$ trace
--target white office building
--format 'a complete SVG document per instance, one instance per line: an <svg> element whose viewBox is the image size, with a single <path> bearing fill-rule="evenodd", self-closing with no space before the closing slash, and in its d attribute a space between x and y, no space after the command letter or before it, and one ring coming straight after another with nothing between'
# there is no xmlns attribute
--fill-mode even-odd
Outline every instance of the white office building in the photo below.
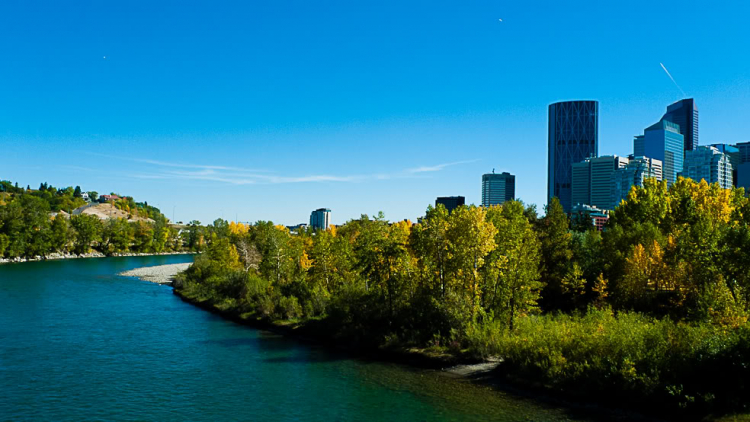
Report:
<svg viewBox="0 0 750 422"><path fill-rule="evenodd" d="M654 178L659 181L663 180L663 167L662 161L646 157L634 157L630 156L628 164L614 172L612 182L613 188L613 196L612 200L615 206L619 206L622 201L627 199L629 193L633 187L642 187L645 179L650 178Z"/></svg>
<svg viewBox="0 0 750 422"><path fill-rule="evenodd" d="M325 230L329 228L330 222L330 218L331 210L326 208L319 208L311 213L310 222L310 227L314 230Z"/></svg>
<svg viewBox="0 0 750 422"><path fill-rule="evenodd" d="M721 188L730 189L733 187L733 168L729 156L712 146L699 146L693 150L685 151L685 156L683 172L683 177L690 178L697 182L704 180L709 183L718 183Z"/></svg>

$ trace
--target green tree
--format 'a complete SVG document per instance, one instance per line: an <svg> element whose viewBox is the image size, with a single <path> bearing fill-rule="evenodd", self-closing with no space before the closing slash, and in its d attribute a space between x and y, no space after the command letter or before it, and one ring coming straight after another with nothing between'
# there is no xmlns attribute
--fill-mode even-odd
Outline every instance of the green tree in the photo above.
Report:
<svg viewBox="0 0 750 422"><path fill-rule="evenodd" d="M557 198L553 197L548 206L546 214L540 223L539 237L541 242L542 269L541 278L544 285L541 303L545 310L564 309L570 305L564 301L563 280L568 273L573 255L571 245L571 235L569 231L569 220Z"/></svg>
<svg viewBox="0 0 750 422"><path fill-rule="evenodd" d="M498 247L487 256L484 272L489 279L486 286L484 306L498 317L504 318L510 329L514 329L515 319L520 315L524 315L536 309L542 285L539 280L540 276L540 245L537 237L521 203L516 201L510 201L501 206L491 207L487 212L487 218L497 229L495 241Z"/></svg>
<svg viewBox="0 0 750 422"><path fill-rule="evenodd" d="M480 308L483 279L480 274L480 269L484 265L485 257L496 247L495 238L497 231L494 225L486 220L486 212L484 208L472 206L456 208L450 215L446 236L450 244L449 248L452 279L448 284L450 288L456 295L457 303L463 309L458 312L464 314L463 318L465 322L475 318Z"/></svg>
<svg viewBox="0 0 750 422"><path fill-rule="evenodd" d="M101 221L98 217L88 214L80 214L71 217L71 224L76 231L76 235L74 243L74 252L80 255L87 253L91 250L92 245L98 243L101 239L103 225Z"/></svg>
<svg viewBox="0 0 750 422"><path fill-rule="evenodd" d="M107 221L104 225L102 239L102 252L109 254L127 252L129 249L133 240L133 229L128 221L122 218L115 218Z"/></svg>
<svg viewBox="0 0 750 422"><path fill-rule="evenodd" d="M68 246L70 230L70 225L68 219L61 214L58 214L54 219L52 223L50 239L52 250L63 253L68 252Z"/></svg>
<svg viewBox="0 0 750 422"><path fill-rule="evenodd" d="M415 229L413 235L413 242L418 258L418 263L428 284L433 291L439 292L440 296L444 296L446 292L450 243L447 236L449 215L446 208L441 204L434 208L429 205L424 219Z"/></svg>

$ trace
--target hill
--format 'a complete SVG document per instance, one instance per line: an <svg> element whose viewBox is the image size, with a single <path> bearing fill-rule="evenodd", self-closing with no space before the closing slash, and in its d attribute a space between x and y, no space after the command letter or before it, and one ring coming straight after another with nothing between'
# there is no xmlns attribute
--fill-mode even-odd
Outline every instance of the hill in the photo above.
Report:
<svg viewBox="0 0 750 422"><path fill-rule="evenodd" d="M125 211L116 207L110 203L92 203L73 210L72 215L77 215L86 214L95 216L102 220L117 219L121 218L132 222L141 221L152 223L155 221L150 218L140 216L127 211Z"/></svg>

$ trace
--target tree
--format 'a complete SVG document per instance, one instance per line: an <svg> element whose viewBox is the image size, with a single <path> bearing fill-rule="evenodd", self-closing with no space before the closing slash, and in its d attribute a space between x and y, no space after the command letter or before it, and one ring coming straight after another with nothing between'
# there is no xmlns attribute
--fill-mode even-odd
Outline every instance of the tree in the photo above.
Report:
<svg viewBox="0 0 750 422"><path fill-rule="evenodd" d="M427 209L426 216L413 232L414 244L418 258L418 264L421 268L430 288L444 296L446 292L447 265L449 257L449 242L447 236L449 214L442 204L434 208L430 205Z"/></svg>
<svg viewBox="0 0 750 422"><path fill-rule="evenodd" d="M205 246L205 240L204 229L201 225L200 221L194 220L188 224L187 231L188 232L187 239L187 246L189 250L197 252L201 252Z"/></svg>
<svg viewBox="0 0 750 422"><path fill-rule="evenodd" d="M456 294L457 304L464 309L463 316L465 323L469 318L473 320L479 311L482 291L480 269L484 265L485 257L497 246L494 239L498 231L492 223L486 221L486 212L484 208L472 206L456 208L450 215L446 237L450 243L449 250L449 259L452 277L448 284L449 288ZM464 310L468 308L468 316Z"/></svg>
<svg viewBox="0 0 750 422"><path fill-rule="evenodd" d="M88 193L89 197L92 202L96 202L98 198L98 192L94 191L89 191Z"/></svg>
<svg viewBox="0 0 750 422"><path fill-rule="evenodd" d="M63 253L68 252L68 246L70 227L68 219L61 214L59 214L53 219L50 238L52 250Z"/></svg>
<svg viewBox="0 0 750 422"><path fill-rule="evenodd" d="M154 235L154 231L151 224L141 221L133 223L133 250L142 253L148 252L152 250L152 244Z"/></svg>
<svg viewBox="0 0 750 422"><path fill-rule="evenodd" d="M93 244L97 243L101 240L102 228L102 222L98 217L87 214L80 214L71 217L71 225L76 229L76 237L74 243L74 252L80 255L89 252Z"/></svg>
<svg viewBox="0 0 750 422"><path fill-rule="evenodd" d="M504 318L510 329L513 329L516 317L537 309L537 303L542 285L539 280L540 274L540 244L522 204L516 201L511 201L499 206L491 207L487 212L487 218L497 229L495 240L497 248L488 255L484 271L488 279L484 302L488 311L492 311L496 317Z"/></svg>
<svg viewBox="0 0 750 422"><path fill-rule="evenodd" d="M564 302L563 280L568 273L570 262L573 256L571 246L571 235L569 231L569 221L558 199L554 196L548 205L546 214L540 224L539 236L541 243L542 269L542 280L545 284L542 293L542 305L545 310L563 309L570 305Z"/></svg>
<svg viewBox="0 0 750 422"><path fill-rule="evenodd" d="M133 229L128 221L122 218L113 218L115 219L110 219L104 224L102 240L102 252L109 254L127 252L129 249L133 240Z"/></svg>
<svg viewBox="0 0 750 422"><path fill-rule="evenodd" d="M386 243L387 223L382 212L379 212L378 216L372 219L366 215L362 215L357 224L359 232L354 245L354 254L356 262L356 267L365 279L365 290L367 291L382 284L387 277L387 270L383 255L386 248Z"/></svg>

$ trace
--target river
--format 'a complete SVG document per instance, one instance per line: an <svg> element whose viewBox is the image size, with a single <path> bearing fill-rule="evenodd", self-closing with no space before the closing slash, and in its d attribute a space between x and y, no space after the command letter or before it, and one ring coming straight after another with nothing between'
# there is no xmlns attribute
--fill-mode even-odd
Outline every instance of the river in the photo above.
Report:
<svg viewBox="0 0 750 422"><path fill-rule="evenodd" d="M585 419L568 410L446 376L440 372L414 369L400 365L364 361L274 334L237 325L183 302L172 294L171 287L115 275L131 268L192 261L192 255L102 258L0 265L0 420L26 421L137 420L160 421L182 420L331 421L560 421Z"/></svg>

